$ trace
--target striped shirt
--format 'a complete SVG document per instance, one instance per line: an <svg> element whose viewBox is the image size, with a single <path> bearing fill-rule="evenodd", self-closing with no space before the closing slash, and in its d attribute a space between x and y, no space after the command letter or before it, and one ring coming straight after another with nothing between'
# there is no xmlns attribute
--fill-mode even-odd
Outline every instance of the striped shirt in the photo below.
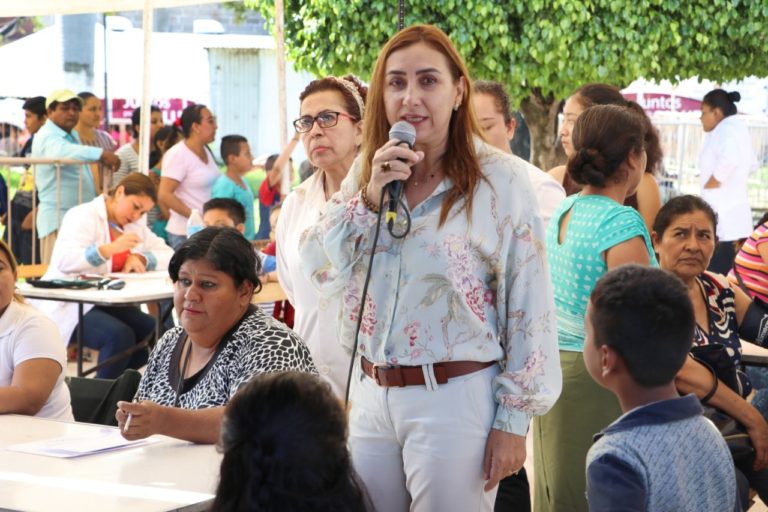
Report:
<svg viewBox="0 0 768 512"><path fill-rule="evenodd" d="M729 279L733 282L739 282L735 272L738 272L738 276L742 279L745 287L751 297L757 297L768 303L768 265L760 255L759 248L762 244L768 243L768 221L766 223L759 225L745 242L735 258L734 266L729 275Z"/></svg>
<svg viewBox="0 0 768 512"><path fill-rule="evenodd" d="M113 152L117 149L117 144L113 138L106 132L95 128L94 133L96 138L93 140L85 141L81 139L81 144L88 146L99 147L106 151ZM112 181L112 172L105 168L102 163L92 164L93 165L98 166L99 174L99 179L104 190L110 188Z"/></svg>
<svg viewBox="0 0 768 512"><path fill-rule="evenodd" d="M139 159L137 154L132 145L133 144L128 143L119 148L116 152L116 154L120 159L120 167L113 175L113 186L118 183L131 172L139 171Z"/></svg>

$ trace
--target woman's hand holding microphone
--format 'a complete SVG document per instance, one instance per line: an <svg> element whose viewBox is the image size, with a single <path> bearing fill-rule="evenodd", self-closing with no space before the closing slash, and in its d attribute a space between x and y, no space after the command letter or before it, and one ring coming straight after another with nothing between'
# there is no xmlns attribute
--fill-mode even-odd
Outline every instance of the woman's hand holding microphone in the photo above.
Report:
<svg viewBox="0 0 768 512"><path fill-rule="evenodd" d="M371 177L365 191L367 201L371 204L378 206L387 184L396 180L405 181L411 176L411 167L421 161L424 156L424 152L410 149L400 141L394 139L389 141L377 150L372 161L371 172Z"/></svg>

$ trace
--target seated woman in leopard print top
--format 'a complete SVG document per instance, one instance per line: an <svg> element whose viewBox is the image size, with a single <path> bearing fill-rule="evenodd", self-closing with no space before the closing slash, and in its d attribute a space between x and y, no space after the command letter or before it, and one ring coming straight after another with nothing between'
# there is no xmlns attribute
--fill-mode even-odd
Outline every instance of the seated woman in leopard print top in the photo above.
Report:
<svg viewBox="0 0 768 512"><path fill-rule="evenodd" d="M251 297L260 287L255 256L249 242L235 229L210 227L189 238L175 253L169 264L169 274L175 284L174 305L181 325L165 333L153 351L133 403L119 402L116 417L124 437L131 440L143 438L153 434L160 434L200 443L215 443L218 439L224 407L238 389L254 375L269 372L290 370L317 373L309 352L302 340L291 330L251 305Z"/></svg>

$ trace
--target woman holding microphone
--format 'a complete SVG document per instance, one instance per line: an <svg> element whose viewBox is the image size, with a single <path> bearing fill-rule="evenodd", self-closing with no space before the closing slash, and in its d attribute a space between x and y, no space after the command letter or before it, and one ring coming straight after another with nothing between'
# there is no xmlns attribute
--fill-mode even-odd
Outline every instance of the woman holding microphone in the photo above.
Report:
<svg viewBox="0 0 768 512"><path fill-rule="evenodd" d="M546 412L559 395L561 383L556 344L553 301L543 250L543 228L524 167L519 162L484 143L472 109L471 81L467 69L448 37L434 26L418 25L401 30L382 48L371 79L361 154L342 187L329 203L326 215L302 237L301 249L306 271L325 297L343 301L338 339L350 350L354 343L361 299L371 252L375 253L362 319L352 380L349 443L354 463L378 511L427 510L492 510L498 481L520 469L525 459L525 437L531 417ZM379 204L388 197L384 186L397 179L404 182L403 200L410 211L410 234L396 239L383 226L373 247ZM412 124L417 138L413 150L387 139L391 126L401 120Z"/></svg>

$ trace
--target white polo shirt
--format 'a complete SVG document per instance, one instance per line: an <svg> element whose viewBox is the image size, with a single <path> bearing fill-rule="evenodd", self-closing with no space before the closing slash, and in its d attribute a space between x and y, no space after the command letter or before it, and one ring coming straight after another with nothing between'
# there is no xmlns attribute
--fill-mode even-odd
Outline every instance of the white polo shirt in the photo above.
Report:
<svg viewBox="0 0 768 512"><path fill-rule="evenodd" d="M57 362L61 369L55 385L46 402L36 416L51 419L73 421L69 389L64 381L66 365L66 351L58 330L52 321L31 306L12 301L0 318L0 387L11 386L15 368L20 364L31 359L51 359Z"/></svg>

